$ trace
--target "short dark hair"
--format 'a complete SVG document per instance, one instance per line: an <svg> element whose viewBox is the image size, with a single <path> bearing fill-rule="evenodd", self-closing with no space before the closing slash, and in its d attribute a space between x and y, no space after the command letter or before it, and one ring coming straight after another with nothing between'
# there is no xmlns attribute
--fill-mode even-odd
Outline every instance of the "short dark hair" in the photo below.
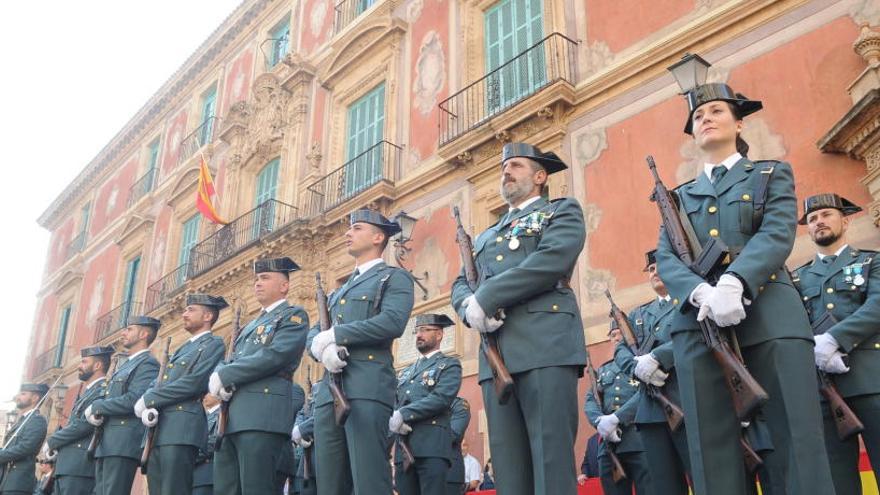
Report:
<svg viewBox="0 0 880 495"><path fill-rule="evenodd" d="M99 362L101 365L101 367L105 374L108 373L111 360L111 356L108 354L102 354L104 355L94 356L96 362Z"/></svg>
<svg viewBox="0 0 880 495"><path fill-rule="evenodd" d="M147 344L148 346L152 344L154 342L157 337L158 333L158 329L150 326L143 326L144 329L145 327L148 331Z"/></svg>
<svg viewBox="0 0 880 495"><path fill-rule="evenodd" d="M213 326L217 321L219 317L219 310L213 307L208 306L204 306L205 310L211 314L210 325Z"/></svg>
<svg viewBox="0 0 880 495"><path fill-rule="evenodd" d="M750 148L749 144L741 137L741 133L738 133L736 137L736 149L743 157L747 157L748 152ZM731 112L736 120L742 120L744 118L740 109L737 105L730 102L726 102Z"/></svg>

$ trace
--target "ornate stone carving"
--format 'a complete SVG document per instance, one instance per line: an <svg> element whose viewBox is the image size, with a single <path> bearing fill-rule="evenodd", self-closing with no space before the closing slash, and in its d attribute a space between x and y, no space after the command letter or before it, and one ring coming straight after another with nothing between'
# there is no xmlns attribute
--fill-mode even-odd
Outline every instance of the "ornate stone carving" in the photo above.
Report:
<svg viewBox="0 0 880 495"><path fill-rule="evenodd" d="M224 128L220 137L232 146L230 164L235 168L247 162L255 156L265 157L280 148L288 124L285 118L291 94L282 88L276 76L271 73L264 73L256 78L253 87L253 100L234 103L227 114Z"/></svg>
<svg viewBox="0 0 880 495"><path fill-rule="evenodd" d="M587 235L597 230L601 220L602 212L598 205L591 203L584 203L583 209L585 224L585 228Z"/></svg>
<svg viewBox="0 0 880 495"><path fill-rule="evenodd" d="M442 43L437 32L432 30L423 37L415 67L415 75L413 86L414 104L421 114L426 116L436 107L437 97L444 85L446 79L445 58Z"/></svg>
<svg viewBox="0 0 880 495"><path fill-rule="evenodd" d="M555 115L553 108L547 106L540 108L536 113L536 117L544 119L553 119Z"/></svg>
<svg viewBox="0 0 880 495"><path fill-rule="evenodd" d="M873 221L875 227L880 227L880 201L873 201L869 206L869 212Z"/></svg>
<svg viewBox="0 0 880 495"><path fill-rule="evenodd" d="M420 18L423 8L424 4L424 0L409 0L406 5L406 18L411 24L416 22Z"/></svg>
<svg viewBox="0 0 880 495"><path fill-rule="evenodd" d="M604 298L604 291L607 289L613 290L615 282L615 278L611 272L607 270L595 269L589 266L585 268L586 275L583 278L583 286L586 292L587 299L590 301L597 301Z"/></svg>
<svg viewBox="0 0 880 495"><path fill-rule="evenodd" d="M309 153L305 156L309 164L314 171L320 171L321 162L323 156L321 152L321 144L316 141L312 143Z"/></svg>
<svg viewBox="0 0 880 495"><path fill-rule="evenodd" d="M876 148L871 151L865 155L865 159L867 166L867 170L869 174L877 170L880 166L880 148Z"/></svg>
<svg viewBox="0 0 880 495"><path fill-rule="evenodd" d="M473 163L473 157L470 151L466 151L457 155L453 161L453 164L458 167L466 167Z"/></svg>
<svg viewBox="0 0 880 495"><path fill-rule="evenodd" d="M575 157L580 165L585 166L598 159L601 154L608 146L606 133L604 128L593 129L578 135L574 138L575 146Z"/></svg>
<svg viewBox="0 0 880 495"><path fill-rule="evenodd" d="M880 33L870 28L866 22L861 25L861 31L859 36L854 43L853 47L856 53L860 55L866 62L870 66L876 66L880 60Z"/></svg>
<svg viewBox="0 0 880 495"><path fill-rule="evenodd" d="M498 131L494 135L495 139L500 143L505 144L511 142L512 138L511 134L507 129Z"/></svg>

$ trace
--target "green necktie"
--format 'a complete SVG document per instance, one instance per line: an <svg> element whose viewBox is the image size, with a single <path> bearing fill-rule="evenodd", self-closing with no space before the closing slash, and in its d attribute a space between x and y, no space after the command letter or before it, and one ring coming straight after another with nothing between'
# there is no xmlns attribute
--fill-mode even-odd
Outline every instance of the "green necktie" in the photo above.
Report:
<svg viewBox="0 0 880 495"><path fill-rule="evenodd" d="M711 172L711 177L713 185L717 185L718 183L728 171L727 167L723 165L718 165L713 168Z"/></svg>

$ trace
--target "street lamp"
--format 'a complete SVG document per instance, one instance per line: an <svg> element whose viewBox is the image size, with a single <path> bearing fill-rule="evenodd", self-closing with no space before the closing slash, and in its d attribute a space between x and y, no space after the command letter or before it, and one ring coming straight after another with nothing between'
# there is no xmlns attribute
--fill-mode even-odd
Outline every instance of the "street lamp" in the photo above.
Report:
<svg viewBox="0 0 880 495"><path fill-rule="evenodd" d="M414 282L423 292L423 300L428 300L428 293L427 289L420 281L428 279L428 271L423 272L423 277L416 277L411 269L405 268L404 262L411 249L407 244L411 242L413 233L417 219L409 215L405 211L401 211L392 219L400 225L402 231L393 238L394 242L394 251L395 259L398 265L409 273Z"/></svg>
<svg viewBox="0 0 880 495"><path fill-rule="evenodd" d="M681 90L682 94L686 94L698 86L703 85L706 81L711 64L698 55L694 54L686 53L680 61L667 68L672 74Z"/></svg>

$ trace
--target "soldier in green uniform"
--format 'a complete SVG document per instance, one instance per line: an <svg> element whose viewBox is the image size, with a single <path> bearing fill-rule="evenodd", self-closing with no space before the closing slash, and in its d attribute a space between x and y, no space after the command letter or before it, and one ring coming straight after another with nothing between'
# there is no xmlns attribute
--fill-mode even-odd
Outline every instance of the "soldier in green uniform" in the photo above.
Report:
<svg viewBox="0 0 880 495"><path fill-rule="evenodd" d="M447 484L446 495L460 495L464 492L465 486L465 477L463 457L461 451L461 445L463 440L471 418L470 406L467 400L462 397L455 397L450 408L451 413L450 428L452 435L452 454L451 465L446 478Z"/></svg>
<svg viewBox="0 0 880 495"><path fill-rule="evenodd" d="M268 494L276 490L275 473L284 444L289 441L295 415L291 384L293 374L299 364L304 348L308 326L308 315L302 307L290 305L286 299L290 285L289 273L300 269L292 259L284 258L258 260L254 264L255 279L254 290L256 299L263 309L260 315L243 328L233 345L234 352L231 361L220 364L209 380L209 392L229 403L226 430L219 449L215 452L214 475L215 492L225 494Z"/></svg>
<svg viewBox="0 0 880 495"><path fill-rule="evenodd" d="M290 438L285 442L276 471L276 491L273 493L283 494L285 485L288 484L290 493L294 493L293 488L294 479L297 471L297 458L294 447L294 442ZM293 402L294 418L300 413L305 402L305 393L301 386L293 382L292 387L291 399ZM294 419L294 430L296 424Z"/></svg>
<svg viewBox="0 0 880 495"><path fill-rule="evenodd" d="M4 440L4 448L0 449L0 494L4 495L11 494L31 495L36 485L35 470L36 458L46 436L48 424L46 419L40 413L36 406L44 395L49 392L49 387L44 384L25 383L21 385L19 393L15 396L14 401L18 414L18 418L11 428L7 431Z"/></svg>
<svg viewBox="0 0 880 495"><path fill-rule="evenodd" d="M577 489L574 450L578 421L578 401L577 383L586 362L586 349L581 319L576 297L568 282L585 241L585 228L582 209L575 199L565 198L549 201L542 197L549 175L568 168L553 152L543 153L536 147L523 143L509 143L504 146L501 169L501 193L510 210L494 225L475 239L475 261L479 276L479 287L472 292L462 271L452 286L452 305L467 325L480 332L497 332L500 351L515 382L514 394L506 404L500 404L495 394L490 368L481 352L479 375L489 427L490 445L494 460L496 487L506 495L550 495L574 493Z"/></svg>
<svg viewBox="0 0 880 495"><path fill-rule="evenodd" d="M637 495L645 495L651 492L651 480L644 451L642 440L634 422L639 400L637 395L640 390L640 383L622 370L613 359L600 366L597 371L599 390L589 390L586 396L584 411L590 424L596 428L602 440L598 452L600 479L604 494L609 495L631 495L634 487ZM613 449L619 458L627 477L615 483L612 474L613 470L609 455L609 449ZM620 330L613 327L609 332L610 339L616 344L622 340ZM600 408L596 398L596 393L601 394L602 409Z"/></svg>
<svg viewBox="0 0 880 495"><path fill-rule="evenodd" d="M298 452L298 459L296 475L294 479L294 493L298 495L317 495L317 485L315 476L315 449L313 445L314 441L314 405L320 383L314 383L308 398L308 408L301 408L296 417L292 438ZM305 464L302 460L307 456L309 460L309 479L305 480Z"/></svg>
<svg viewBox="0 0 880 495"><path fill-rule="evenodd" d="M199 453L197 457L193 474L193 495L213 495L213 468L214 454L217 432L217 425L219 414L220 402L218 398L210 394L206 394L202 401L207 419L207 428L205 434L206 441L204 447L199 449Z"/></svg>
<svg viewBox="0 0 880 495"><path fill-rule="evenodd" d="M129 354L127 360L118 364L104 391L104 396L96 400L84 410L87 421L94 426L102 426L103 434L95 452L96 463L95 480L95 495L116 495L129 493L140 461L145 428L133 410L134 405L157 377L160 363L149 353L149 347L155 339L161 324L159 320L146 316L133 316L128 318L128 326L121 331L121 344Z"/></svg>
<svg viewBox="0 0 880 495"><path fill-rule="evenodd" d="M723 330L732 329L739 341L746 367L771 397L763 407L775 450L763 458L770 478L793 494L833 494L829 464L821 438L821 415L812 356L812 338L806 314L784 266L794 243L797 215L792 168L788 163L775 161L753 162L744 156L749 146L740 137L744 117L762 108L760 102L746 99L724 84L710 83L688 90L689 113L685 131L692 136L708 162L696 179L677 188L678 203L692 225L697 242L703 247L711 238L718 238L739 255L726 266L714 286L694 272L679 259L662 229L657 252L658 268L671 295L681 302L671 324L675 361L686 425L694 492L698 495L742 494L747 490L740 444L741 427L719 366L703 339L698 321L709 317ZM651 375L650 366L642 372Z"/></svg>
<svg viewBox="0 0 880 495"><path fill-rule="evenodd" d="M815 361L818 368L829 374L849 406L865 426L861 435L877 480L880 479L880 357L880 261L876 260L878 252L850 247L846 237L849 221L848 215L861 211L860 207L833 193L813 195L805 200L804 213L799 222L806 225L817 250L817 256L794 272L796 283L812 323L818 320L828 311L839 321L826 332L815 336ZM824 403L825 440L837 495L856 495L862 493L859 465L859 443L858 434L844 441L839 440L830 410ZM842 358L848 354L848 365Z"/></svg>
<svg viewBox="0 0 880 495"><path fill-rule="evenodd" d="M207 427L207 421L201 401L207 387L209 376L223 358L225 347L222 339L212 334L212 328L219 316L221 310L229 306L222 297L203 294L189 294L186 298L186 306L182 315L183 327L191 337L171 355L161 385L149 388L134 406L135 415L139 416L146 427L158 427L153 446L149 455L147 477L150 495L173 495L190 494L193 484L193 473L199 448L203 448Z"/></svg>
<svg viewBox="0 0 880 495"><path fill-rule="evenodd" d="M398 374L397 405L389 421L389 430L400 442L407 441L416 462L406 471L403 466L403 458L400 448L395 449L395 478L397 490L400 495L445 495L447 473L455 456L452 451L453 439L451 428L451 406L461 386L462 372L459 360L440 351L444 328L455 324L450 318L443 314L418 314L415 323L416 345L421 357Z"/></svg>
<svg viewBox="0 0 880 495"><path fill-rule="evenodd" d="M349 253L355 260L358 268L344 285L329 296L328 307L333 326L322 333L317 325L310 332L310 352L313 357L322 362L327 371L323 380L329 380L329 373L341 373L343 389L351 404L351 411L343 427L336 424L332 397L328 386L320 387L316 402L315 423L317 481L323 495L376 494L392 493L391 472L388 456L389 443L388 422L395 400L395 379L392 350L393 341L404 332L413 304L413 280L406 271L386 265L381 257L390 237L400 232L400 226L375 211L363 209L351 213L349 230L345 234ZM344 361L339 358L339 347L345 347L350 355Z"/></svg>
<svg viewBox="0 0 880 495"><path fill-rule="evenodd" d="M95 428L86 420L85 411L94 401L103 396L106 390L106 376L114 349L110 347L95 346L83 348L81 352L81 360L77 370L79 380L83 383L83 388L73 405L66 425L48 437L44 457L55 461L54 482L54 493L58 495L90 495L94 492L95 478L95 464L88 454L87 450Z"/></svg>
<svg viewBox="0 0 880 495"><path fill-rule="evenodd" d="M657 297L628 313L629 323L635 334L642 356L635 357L631 348L621 340L615 348L615 362L625 374L636 377L644 383L660 387L663 393L675 404L681 403L674 367L673 349L669 326L679 301L671 298L657 270L655 249L646 253L646 264L644 271L648 273L649 282ZM638 403L635 420L644 448L645 458L652 482L652 489L656 494L671 495L686 495L689 489L687 481L689 461L685 428L684 423L674 431L670 430L662 407L642 386L638 393ZM639 366L638 362L657 362L660 366L646 366L654 369L654 375L645 375L642 370L646 365Z"/></svg>

